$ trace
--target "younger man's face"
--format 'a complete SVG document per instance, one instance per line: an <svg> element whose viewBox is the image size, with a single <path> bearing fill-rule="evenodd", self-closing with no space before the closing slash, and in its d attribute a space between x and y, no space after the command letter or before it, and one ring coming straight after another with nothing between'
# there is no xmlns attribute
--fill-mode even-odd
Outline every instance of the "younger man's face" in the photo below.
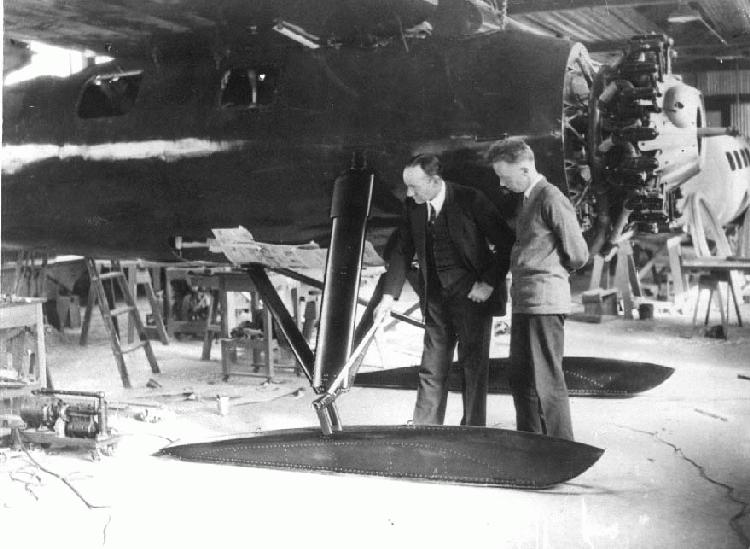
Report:
<svg viewBox="0 0 750 549"><path fill-rule="evenodd" d="M519 193L523 192L531 185L531 171L528 165L523 162L511 163L503 161L493 162L493 169L499 178L501 186L506 188L512 192Z"/></svg>

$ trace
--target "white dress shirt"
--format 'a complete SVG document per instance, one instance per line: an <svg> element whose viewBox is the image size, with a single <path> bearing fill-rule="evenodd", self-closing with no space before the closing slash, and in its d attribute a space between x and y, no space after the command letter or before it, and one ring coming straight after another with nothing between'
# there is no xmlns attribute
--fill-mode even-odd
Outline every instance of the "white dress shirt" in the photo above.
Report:
<svg viewBox="0 0 750 549"><path fill-rule="evenodd" d="M435 213L433 219L437 217L440 213L442 209L445 200L446 192L446 187L445 182L441 180L441 187L436 196L432 200L427 201L428 207L428 221L430 218L430 207Z"/></svg>

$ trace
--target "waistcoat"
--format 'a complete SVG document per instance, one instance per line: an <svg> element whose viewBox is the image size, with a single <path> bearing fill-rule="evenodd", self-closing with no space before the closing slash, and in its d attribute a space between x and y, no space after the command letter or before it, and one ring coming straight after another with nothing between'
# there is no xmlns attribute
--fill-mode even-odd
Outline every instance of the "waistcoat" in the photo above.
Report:
<svg viewBox="0 0 750 549"><path fill-rule="evenodd" d="M428 261L427 276L428 288L437 282L441 288L451 294L468 293L474 277L463 265L460 255L450 237L447 222L447 215L442 211L433 222L427 224L426 233L427 260Z"/></svg>

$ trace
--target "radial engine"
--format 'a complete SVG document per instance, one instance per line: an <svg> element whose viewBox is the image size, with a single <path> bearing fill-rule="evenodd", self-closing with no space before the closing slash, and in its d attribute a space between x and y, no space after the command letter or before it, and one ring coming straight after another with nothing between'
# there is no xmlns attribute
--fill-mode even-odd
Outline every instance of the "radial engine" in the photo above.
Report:
<svg viewBox="0 0 750 549"><path fill-rule="evenodd" d="M665 232L679 215L676 205L680 196L680 186L700 171L702 161L701 136L705 118L702 96L699 90L683 83L679 76L671 74L672 40L663 35L643 35L632 38L621 60L615 66L604 66L597 72L579 56L569 67L566 81L565 146L567 175L571 199L577 210L582 227L592 237L591 250L595 254L607 243L614 243L628 228L643 232ZM590 82L587 99L582 92L582 86Z"/></svg>

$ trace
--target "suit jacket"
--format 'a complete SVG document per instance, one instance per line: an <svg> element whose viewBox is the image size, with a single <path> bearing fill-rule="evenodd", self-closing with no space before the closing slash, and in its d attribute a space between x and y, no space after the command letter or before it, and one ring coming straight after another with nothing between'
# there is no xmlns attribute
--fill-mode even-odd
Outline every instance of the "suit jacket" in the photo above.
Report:
<svg viewBox="0 0 750 549"><path fill-rule="evenodd" d="M510 253L515 237L494 205L478 190L446 181L446 194L441 215L446 215L449 235L462 260L463 267L474 274L477 281L482 280L495 288L489 300L493 316L504 316L507 297L505 278L510 264ZM401 222L389 261L384 288L384 293L399 297L411 263L416 253L420 268L422 288L427 279L426 266L426 233L427 211L426 204L416 204L413 199L407 198Z"/></svg>

